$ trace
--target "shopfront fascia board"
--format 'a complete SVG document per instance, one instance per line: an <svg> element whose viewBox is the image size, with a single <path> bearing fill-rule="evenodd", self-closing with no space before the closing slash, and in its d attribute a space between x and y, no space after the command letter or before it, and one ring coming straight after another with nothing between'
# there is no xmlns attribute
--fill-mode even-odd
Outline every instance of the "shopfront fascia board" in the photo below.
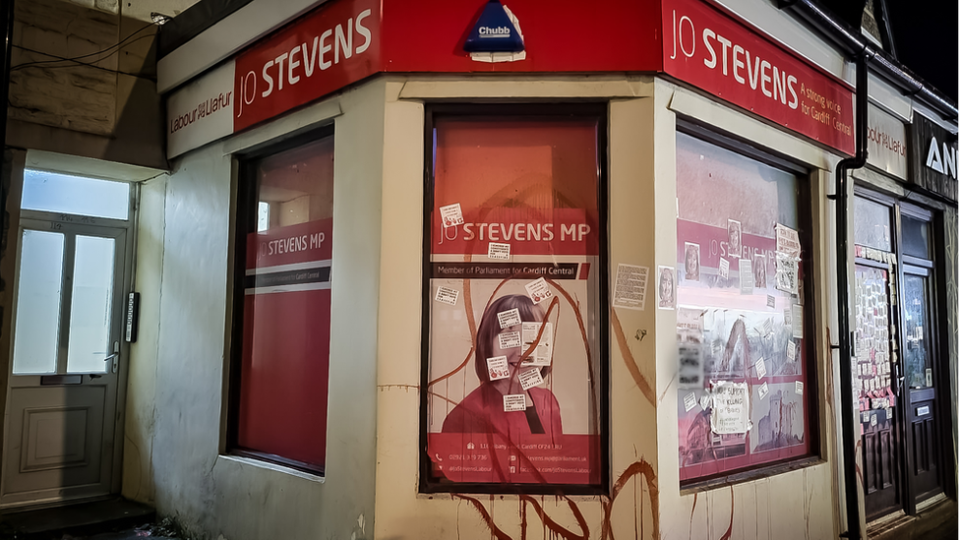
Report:
<svg viewBox="0 0 960 540"><path fill-rule="evenodd" d="M907 142L906 129L903 122L876 106L871 104L868 111L868 154L867 163L901 180L907 180Z"/></svg>
<svg viewBox="0 0 960 540"><path fill-rule="evenodd" d="M483 3L436 0L331 0L226 62L219 68L171 94L168 99L168 157L172 158L198 146L272 119L379 73L510 74L517 76L540 74L603 74L610 76L638 73L666 73L731 103L846 154L853 152L852 90L846 84L714 4L698 0L602 0L589 4L566 0L516 0L506 3L521 24L527 57L509 62L477 62L462 50L465 29L469 29ZM717 31L722 38L735 40L736 48L718 41ZM231 68L233 72L232 91L224 81ZM232 112L232 122L225 121L227 109ZM754 61L745 63L746 50ZM204 123L196 120L205 109ZM536 98L527 91L522 97ZM711 27L714 35L703 34Z"/></svg>

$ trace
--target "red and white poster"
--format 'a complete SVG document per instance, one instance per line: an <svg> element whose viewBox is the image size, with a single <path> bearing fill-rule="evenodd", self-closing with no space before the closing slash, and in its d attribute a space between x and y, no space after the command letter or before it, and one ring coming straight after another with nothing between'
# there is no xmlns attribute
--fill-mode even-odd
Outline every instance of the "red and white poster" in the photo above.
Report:
<svg viewBox="0 0 960 540"><path fill-rule="evenodd" d="M427 401L429 471L424 471L434 484L467 483L598 485L601 479L599 395L601 388L597 311L605 304L598 296L599 235L603 232L598 213L597 119L516 121L438 119L434 203L431 221L430 329Z"/></svg>
<svg viewBox="0 0 960 540"><path fill-rule="evenodd" d="M332 217L248 233L244 293L244 336L241 381L241 401L238 428L238 443L240 447L276 455L322 468L325 460L330 323Z"/></svg>
<svg viewBox="0 0 960 540"><path fill-rule="evenodd" d="M847 85L824 72L710 3L697 0L664 0L662 5L663 41L663 71L725 100L849 155L855 151L854 135L853 92Z"/></svg>

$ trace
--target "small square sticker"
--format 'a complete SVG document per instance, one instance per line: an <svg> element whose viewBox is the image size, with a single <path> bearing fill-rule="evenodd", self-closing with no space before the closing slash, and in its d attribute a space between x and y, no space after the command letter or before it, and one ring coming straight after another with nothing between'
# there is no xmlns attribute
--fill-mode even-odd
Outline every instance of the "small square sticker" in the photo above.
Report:
<svg viewBox="0 0 960 540"><path fill-rule="evenodd" d="M796 393L799 395L803 395L804 390L804 386L803 382L799 381L796 381L795 386Z"/></svg>
<svg viewBox="0 0 960 540"><path fill-rule="evenodd" d="M722 257L719 264L719 273L721 278L726 279L729 277L729 272L730 264L728 260Z"/></svg>
<svg viewBox="0 0 960 540"><path fill-rule="evenodd" d="M790 340L787 345L787 349L786 353L789 361L795 361L796 357L796 345L794 341Z"/></svg>
<svg viewBox="0 0 960 540"><path fill-rule="evenodd" d="M518 332L503 332L498 335L500 349L504 349L518 348L521 346L520 333Z"/></svg>
<svg viewBox="0 0 960 540"><path fill-rule="evenodd" d="M527 390L540 385L544 382L540 372L540 368L534 368L521 372L519 375L522 390Z"/></svg>
<svg viewBox="0 0 960 540"><path fill-rule="evenodd" d="M765 366L765 362L763 358L761 358L755 363L755 367L758 379L762 380L765 376L767 372Z"/></svg>
<svg viewBox="0 0 960 540"><path fill-rule="evenodd" d="M499 260L503 260L505 261L510 259L511 244L490 242L488 245L488 252L487 257L490 259Z"/></svg>
<svg viewBox="0 0 960 540"><path fill-rule="evenodd" d="M544 300L551 298L554 294L550 291L549 286L543 277L526 284L525 288L529 296L535 304L538 304Z"/></svg>
<svg viewBox="0 0 960 540"><path fill-rule="evenodd" d="M436 292L435 301L451 305L456 305L459 298L460 291L452 288L440 286Z"/></svg>
<svg viewBox="0 0 960 540"><path fill-rule="evenodd" d="M766 303L767 307L774 309L776 308L776 299L775 297L771 295L767 295L767 298Z"/></svg>
<svg viewBox="0 0 960 540"><path fill-rule="evenodd" d="M521 322L519 310L516 308L506 311L497 313L497 316L501 329L503 329L520 324Z"/></svg>
<svg viewBox="0 0 960 540"><path fill-rule="evenodd" d="M509 365L506 356L499 356L486 359L487 364L489 379L491 381L499 380L508 378L510 376Z"/></svg>
<svg viewBox="0 0 960 540"><path fill-rule="evenodd" d="M450 205L444 206L439 208L441 216L443 227L450 227L464 224L463 217L459 203L455 203Z"/></svg>
<svg viewBox="0 0 960 540"><path fill-rule="evenodd" d="M759 386L758 393L760 399L764 399L768 394L769 393L768 386L766 382Z"/></svg>
<svg viewBox="0 0 960 540"><path fill-rule="evenodd" d="M683 401L685 410L685 412L688 412L697 406L697 399L695 393L692 392L685 396Z"/></svg>
<svg viewBox="0 0 960 540"><path fill-rule="evenodd" d="M504 410L505 412L524 411L526 410L526 398L525 394L515 394L511 395L503 395Z"/></svg>

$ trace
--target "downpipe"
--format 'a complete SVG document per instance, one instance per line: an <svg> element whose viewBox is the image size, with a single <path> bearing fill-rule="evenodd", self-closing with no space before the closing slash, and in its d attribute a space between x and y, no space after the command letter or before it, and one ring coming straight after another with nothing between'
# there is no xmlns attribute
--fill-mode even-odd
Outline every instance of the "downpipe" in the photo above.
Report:
<svg viewBox="0 0 960 540"><path fill-rule="evenodd" d="M852 374L852 335L850 324L848 268L848 220L847 174L849 170L861 168L867 163L868 72L867 67L868 53L865 49L858 55L856 63L856 116L855 129L856 151L855 157L843 159L837 164L833 199L837 206L837 289L839 336L839 346L842 442L844 461L843 473L847 522L847 532L840 534L841 538L859 539L861 535L859 513L859 496L856 471L856 456Z"/></svg>

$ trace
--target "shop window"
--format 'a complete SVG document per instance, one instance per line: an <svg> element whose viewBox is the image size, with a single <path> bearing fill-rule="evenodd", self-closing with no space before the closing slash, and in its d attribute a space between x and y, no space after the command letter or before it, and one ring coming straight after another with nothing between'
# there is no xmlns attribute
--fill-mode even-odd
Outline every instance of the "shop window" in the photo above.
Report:
<svg viewBox="0 0 960 540"><path fill-rule="evenodd" d="M333 136L328 132L321 138L292 147L288 145L243 158L237 206L233 357L231 372L229 440L229 451L316 473L323 473L325 459L330 325L333 189Z"/></svg>
<svg viewBox="0 0 960 540"><path fill-rule="evenodd" d="M422 405L422 491L498 491L506 484L511 492L598 493L606 480L606 305L605 224L602 165L605 107L556 107L549 109L526 106L522 108L431 108L427 118L428 167L425 220Z"/></svg>
<svg viewBox="0 0 960 540"><path fill-rule="evenodd" d="M717 138L716 144L681 132L677 137L677 239L676 296L679 350L678 411L680 478L683 485L726 478L730 474L810 455L814 448L815 396L813 351L807 342L810 308L805 299L804 270L808 260L802 172L763 155L749 157L723 147L724 139Z"/></svg>

